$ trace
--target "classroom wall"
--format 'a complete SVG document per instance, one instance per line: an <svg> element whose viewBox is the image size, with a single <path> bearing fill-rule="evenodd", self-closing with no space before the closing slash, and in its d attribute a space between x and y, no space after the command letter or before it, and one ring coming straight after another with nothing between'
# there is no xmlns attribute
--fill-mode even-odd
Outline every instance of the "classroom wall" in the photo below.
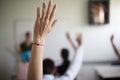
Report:
<svg viewBox="0 0 120 80"><path fill-rule="evenodd" d="M67 20L71 25L69 29L69 33L70 31L73 37L74 37L76 33L81 32L82 32L85 37L84 38L84 44L90 46L86 46L84 47L88 50L85 51L85 59L88 61L92 59L93 58L96 60L100 54L100 56L102 55L104 56L101 60L106 58L109 60L110 59L115 60L116 58L115 56L108 38L109 38L112 33L116 34L117 39L119 36L119 31L120 27L119 23L120 19L120 0L110 0L110 9L111 7L110 14L110 24L105 25L101 26L91 26L87 24L88 15L87 10L87 1L89 0L53 0L57 5L57 18ZM10 47L10 49L14 51L15 39L14 41L15 35L15 21L18 19L34 19L35 17L36 11L36 7L39 5L41 5L42 0L0 0L0 78L1 78L0 80L10 80L11 72L12 70L13 72L13 67L15 60L10 51L6 51L8 50L6 48ZM116 41L116 44L120 44L120 42ZM97 54L98 52L98 54L96 57L96 55L94 57L94 54ZM106 46L107 43L107 47L103 47L102 46ZM85 43L88 42L89 42L89 44ZM100 49L99 46L101 46L101 47ZM92 57L88 57L91 56L92 54ZM91 48L88 47L92 46L91 47ZM49 0L44 0L47 1ZM89 53L91 54L88 54ZM104 54L105 52L105 55ZM108 58L109 56L109 59Z"/></svg>

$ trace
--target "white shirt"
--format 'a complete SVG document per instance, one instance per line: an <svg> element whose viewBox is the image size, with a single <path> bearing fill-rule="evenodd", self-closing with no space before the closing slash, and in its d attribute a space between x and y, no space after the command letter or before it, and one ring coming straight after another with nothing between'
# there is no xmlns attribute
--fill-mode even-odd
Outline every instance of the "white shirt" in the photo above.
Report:
<svg viewBox="0 0 120 80"><path fill-rule="evenodd" d="M79 72L79 71L81 68L83 60L83 48L81 45L77 50L73 59L70 65L70 66L66 72L65 75L58 78L56 78L52 75L45 75L43 76L43 80L74 80L74 79L77 75Z"/></svg>

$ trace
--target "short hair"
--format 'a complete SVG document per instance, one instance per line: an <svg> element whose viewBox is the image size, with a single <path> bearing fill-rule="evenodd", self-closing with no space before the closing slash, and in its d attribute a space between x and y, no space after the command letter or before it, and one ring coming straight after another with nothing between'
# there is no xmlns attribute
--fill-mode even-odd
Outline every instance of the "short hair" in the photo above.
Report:
<svg viewBox="0 0 120 80"><path fill-rule="evenodd" d="M54 69L54 62L50 59L44 59L43 62L43 74L51 74Z"/></svg>
<svg viewBox="0 0 120 80"><path fill-rule="evenodd" d="M28 30L28 32L26 32L25 36L29 36L31 34Z"/></svg>
<svg viewBox="0 0 120 80"><path fill-rule="evenodd" d="M68 49L64 48L61 50L61 55L64 60L67 60L69 56L69 52Z"/></svg>

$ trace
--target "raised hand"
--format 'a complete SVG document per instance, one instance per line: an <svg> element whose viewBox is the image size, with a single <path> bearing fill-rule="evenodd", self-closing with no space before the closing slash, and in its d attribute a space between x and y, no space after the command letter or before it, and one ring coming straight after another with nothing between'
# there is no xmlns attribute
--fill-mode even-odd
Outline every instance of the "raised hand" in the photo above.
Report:
<svg viewBox="0 0 120 80"><path fill-rule="evenodd" d="M83 44L82 43L82 34L79 34L76 39L79 45Z"/></svg>
<svg viewBox="0 0 120 80"><path fill-rule="evenodd" d="M115 52L115 53L119 60L120 60L120 53L116 46L115 45L113 41L114 39L114 35L111 35L111 38L110 38L112 46Z"/></svg>
<svg viewBox="0 0 120 80"><path fill-rule="evenodd" d="M55 4L52 9L52 4L51 0L50 0L48 6L48 7L46 11L46 5L47 4L43 3L42 10L42 15L40 15L40 9L38 6L37 11L37 16L34 27L34 42L39 43L44 42L44 40L49 32L50 32L55 25L57 21L57 19L55 20L53 20L54 14L55 14L56 6Z"/></svg>
<svg viewBox="0 0 120 80"><path fill-rule="evenodd" d="M57 21L58 20L51 20L53 19L56 8L56 5L53 6L53 9L52 7L52 3L53 2L49 1L48 7L46 11L46 6L44 2L43 4L42 11L42 15L40 15L40 9L38 6L37 11L37 17L35 22L34 31L34 43L38 43L37 44L33 44L32 47L31 57L29 65L28 76L28 80L43 80L43 59L44 45L41 44L44 44L45 39L47 35L52 29ZM38 45L39 44L41 45Z"/></svg>
<svg viewBox="0 0 120 80"><path fill-rule="evenodd" d="M77 47L70 36L70 35L67 31L66 36L67 38L70 43L75 51L76 51Z"/></svg>
<svg viewBox="0 0 120 80"><path fill-rule="evenodd" d="M70 39L70 35L67 31L66 36L68 40Z"/></svg>

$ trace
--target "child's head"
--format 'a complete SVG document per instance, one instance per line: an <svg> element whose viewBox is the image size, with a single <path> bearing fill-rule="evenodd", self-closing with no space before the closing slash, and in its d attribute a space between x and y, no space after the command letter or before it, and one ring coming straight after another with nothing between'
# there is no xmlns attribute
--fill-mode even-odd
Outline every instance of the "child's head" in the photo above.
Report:
<svg viewBox="0 0 120 80"><path fill-rule="evenodd" d="M27 41L30 41L31 39L31 33L30 32L26 32L25 37Z"/></svg>
<svg viewBox="0 0 120 80"><path fill-rule="evenodd" d="M69 57L69 53L68 49L63 48L61 51L61 56L63 60L68 60Z"/></svg>
<svg viewBox="0 0 120 80"><path fill-rule="evenodd" d="M43 74L53 74L55 68L54 63L51 59L46 59L44 60L43 61Z"/></svg>

